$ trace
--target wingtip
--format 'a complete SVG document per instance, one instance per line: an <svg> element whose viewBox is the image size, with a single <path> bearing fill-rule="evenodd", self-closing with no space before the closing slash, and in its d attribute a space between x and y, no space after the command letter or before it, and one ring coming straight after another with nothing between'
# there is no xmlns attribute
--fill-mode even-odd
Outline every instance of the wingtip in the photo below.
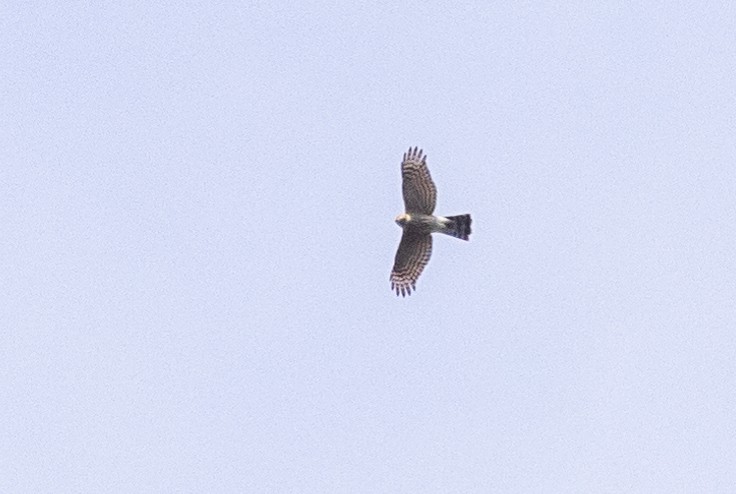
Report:
<svg viewBox="0 0 736 494"><path fill-rule="evenodd" d="M417 146L412 147L410 146L407 152L403 156L404 160L411 159L417 159L421 161L426 162L426 155L423 150Z"/></svg>
<svg viewBox="0 0 736 494"><path fill-rule="evenodd" d="M392 282L391 286L391 290L395 292L397 296L405 297L411 295L416 289L415 285L403 285L393 282Z"/></svg>

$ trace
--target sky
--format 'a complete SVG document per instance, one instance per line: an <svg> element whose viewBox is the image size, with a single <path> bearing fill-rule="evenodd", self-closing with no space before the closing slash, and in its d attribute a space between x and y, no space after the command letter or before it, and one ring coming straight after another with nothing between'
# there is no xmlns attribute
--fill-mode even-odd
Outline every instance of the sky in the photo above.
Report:
<svg viewBox="0 0 736 494"><path fill-rule="evenodd" d="M730 2L537 2L223 2L5 2L0 9L0 261L0 492L248 492L261 493L428 492L732 492L736 481L736 83L736 7ZM393 218L402 212L400 160L410 145L423 148L438 191L438 215L473 214L471 241L436 236L431 260L411 297L396 297L388 277L401 233Z"/></svg>

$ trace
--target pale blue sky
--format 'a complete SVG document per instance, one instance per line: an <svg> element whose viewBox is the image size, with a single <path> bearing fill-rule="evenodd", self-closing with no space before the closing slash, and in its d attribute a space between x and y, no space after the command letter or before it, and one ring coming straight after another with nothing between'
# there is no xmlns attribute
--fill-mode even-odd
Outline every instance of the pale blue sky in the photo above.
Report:
<svg viewBox="0 0 736 494"><path fill-rule="evenodd" d="M42 492L733 492L736 476L736 9L732 3L606 2L465 3L255 2L222 6L202 3L10 2L0 8L0 215L0 311L0 492ZM439 214L473 213L475 230L470 242L436 237L433 257L411 298L396 298L387 279L401 232L392 219L402 211L399 162L408 146L423 147L439 190Z"/></svg>

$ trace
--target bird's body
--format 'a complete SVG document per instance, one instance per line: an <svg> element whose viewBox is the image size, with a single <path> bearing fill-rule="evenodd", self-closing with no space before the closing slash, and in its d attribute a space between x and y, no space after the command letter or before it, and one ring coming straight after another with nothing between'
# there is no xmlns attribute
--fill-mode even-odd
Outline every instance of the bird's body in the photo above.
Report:
<svg viewBox="0 0 736 494"><path fill-rule="evenodd" d="M432 233L442 233L467 240L471 232L471 218L469 214L445 217L432 215L436 201L436 188L426 165L426 159L421 150L409 148L402 162L403 193L405 205L405 213L396 217L396 223L403 228L402 238L396 254L394 266L390 278L392 285L397 294L406 295L416 288L416 281L430 259L432 247Z"/></svg>
<svg viewBox="0 0 736 494"><path fill-rule="evenodd" d="M405 213L400 215L396 218L396 223L405 230L418 234L442 233L466 240L471 232L470 227L471 220L470 215L464 215L449 217L435 216L416 213L412 214Z"/></svg>

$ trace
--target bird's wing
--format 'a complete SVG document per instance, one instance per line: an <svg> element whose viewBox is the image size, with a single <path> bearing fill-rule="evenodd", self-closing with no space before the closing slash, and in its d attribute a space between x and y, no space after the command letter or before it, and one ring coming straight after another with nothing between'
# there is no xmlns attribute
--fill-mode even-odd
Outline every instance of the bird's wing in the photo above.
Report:
<svg viewBox="0 0 736 494"><path fill-rule="evenodd" d="M403 194L406 212L411 213L432 214L435 208L436 202L436 187L431 177L426 164L426 157L421 150L415 147L404 154L402 164Z"/></svg>
<svg viewBox="0 0 736 494"><path fill-rule="evenodd" d="M396 291L397 295L405 296L415 289L416 281L429 261L432 249L432 237L428 234L422 234L410 233L405 230L402 236L395 258L395 262L390 277L392 290Z"/></svg>

